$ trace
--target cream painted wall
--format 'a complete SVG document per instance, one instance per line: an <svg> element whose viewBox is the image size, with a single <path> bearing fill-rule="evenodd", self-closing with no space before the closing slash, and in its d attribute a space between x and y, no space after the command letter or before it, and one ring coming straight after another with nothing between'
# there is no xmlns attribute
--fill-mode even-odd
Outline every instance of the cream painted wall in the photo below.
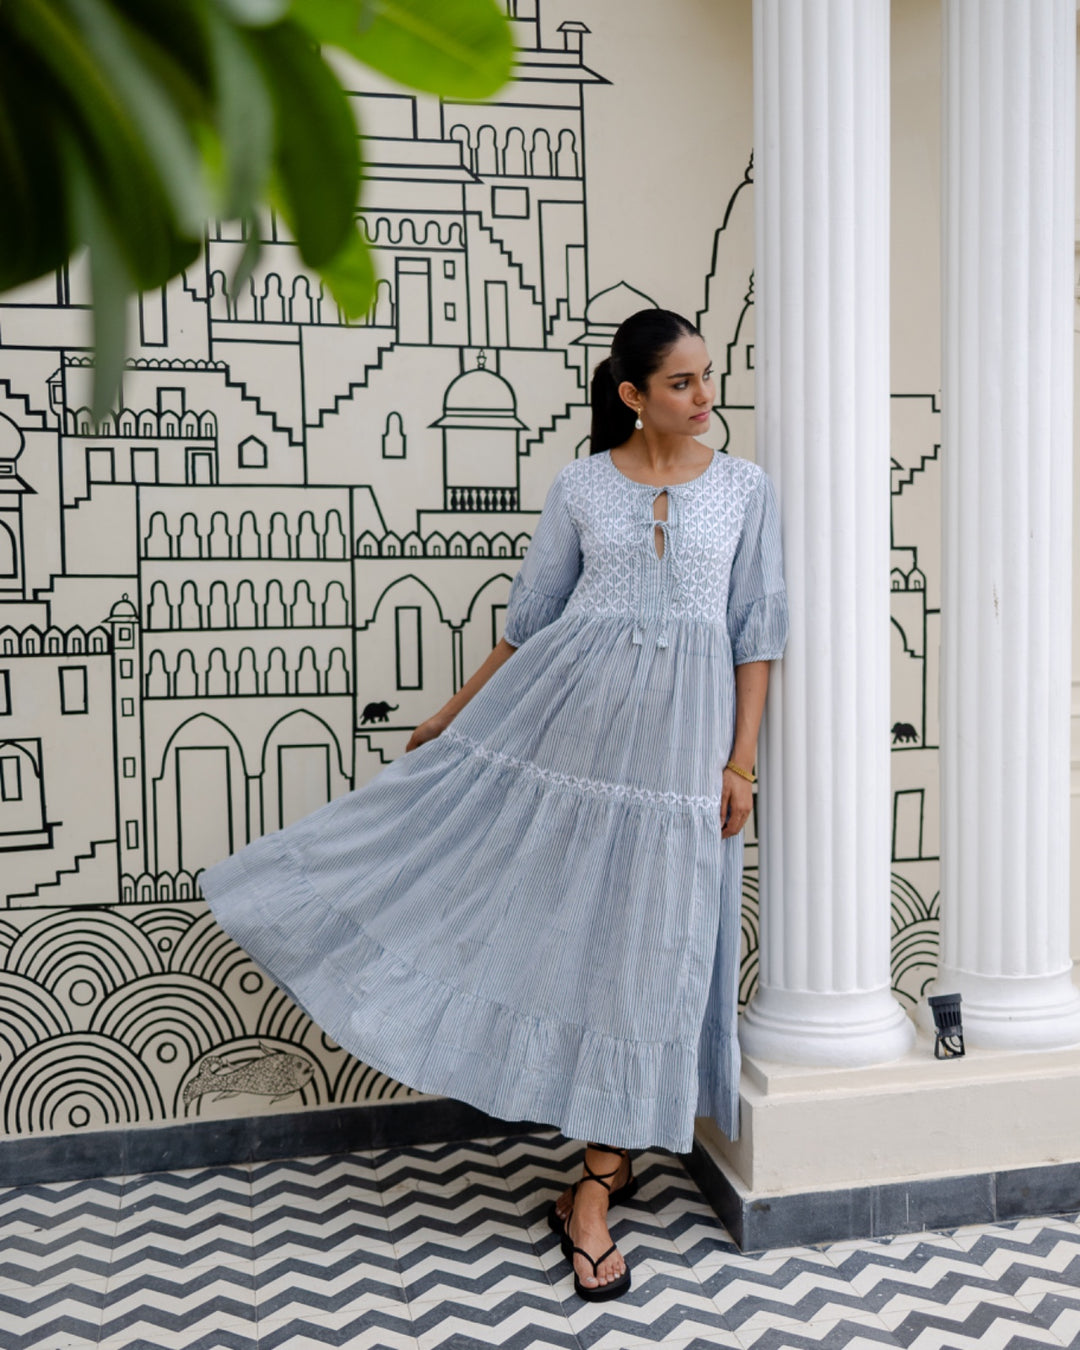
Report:
<svg viewBox="0 0 1080 1350"><path fill-rule="evenodd" d="M507 592L553 474L579 451L588 426L585 381L620 318L650 301L699 317L722 378L713 442L732 453L753 456L751 0L541 0L538 29L528 0L517 0L520 40L556 62L560 79L523 81L489 107L361 98L374 164L364 208L384 281L371 323L344 327L282 241L270 241L252 293L222 291L238 244L225 230L209 244L209 262L145 303L120 410L107 435L85 426L80 269L0 301L0 472L0 515L20 536L19 567L0 576L0 678L1 761L21 823L0 838L0 1074L0 1129L13 1134L281 1110L402 1095L402 1090L330 1045L215 928L197 894L197 873L226 850L371 777L403 748L411 727L461 685L499 633ZM938 280L937 275L939 44L936 2L893 3L893 367L894 985L909 1007L933 972L937 947ZM749 830L742 995L756 979L756 841ZM452 467L496 413L505 423L485 454L487 485ZM89 712L62 711L59 666L87 665ZM220 1099L217 1076L242 1071L243 1090ZM286 1065L297 1085L274 1101ZM361 94L395 93L357 78Z"/></svg>

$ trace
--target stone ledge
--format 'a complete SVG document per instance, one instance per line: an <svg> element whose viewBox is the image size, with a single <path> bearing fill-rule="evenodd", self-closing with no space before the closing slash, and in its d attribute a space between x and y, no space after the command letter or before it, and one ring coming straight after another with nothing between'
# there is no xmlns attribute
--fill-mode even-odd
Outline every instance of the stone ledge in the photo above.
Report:
<svg viewBox="0 0 1080 1350"><path fill-rule="evenodd" d="M690 1170L744 1250L884 1235L1080 1209L1080 1049L1039 1053L971 1051L961 1060L934 1061L931 1039L921 1033L914 1051L893 1063L865 1069L813 1069L766 1063L745 1057L741 1089L741 1138L732 1144L707 1120L699 1120Z"/></svg>
<svg viewBox="0 0 1080 1350"><path fill-rule="evenodd" d="M747 1190L728 1164L699 1139L686 1161L687 1168L743 1252L854 1239L868 1239L978 1223L1001 1222L1080 1210L1080 1162L1068 1162L994 1172L956 1174L873 1185L795 1192L781 1195L757 1196Z"/></svg>
<svg viewBox="0 0 1080 1350"><path fill-rule="evenodd" d="M17 1186L196 1167L215 1166L424 1143L460 1141L495 1134L517 1134L533 1128L530 1124L500 1122L476 1109L448 1099L425 1098L403 1102L337 1107L227 1119L214 1119L52 1135L0 1139L0 1186Z"/></svg>

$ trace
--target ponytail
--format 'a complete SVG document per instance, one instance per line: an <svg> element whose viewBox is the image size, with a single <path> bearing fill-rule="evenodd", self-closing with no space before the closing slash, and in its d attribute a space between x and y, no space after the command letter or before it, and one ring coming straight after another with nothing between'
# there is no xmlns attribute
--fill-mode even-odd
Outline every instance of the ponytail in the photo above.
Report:
<svg viewBox="0 0 1080 1350"><path fill-rule="evenodd" d="M598 364L594 373L591 386L592 417L590 439L590 454L597 454L620 445L627 440L634 427L635 414L620 398L613 374L611 357L607 357Z"/></svg>
<svg viewBox="0 0 1080 1350"><path fill-rule="evenodd" d="M591 385L592 422L590 440L590 454L596 454L617 447L629 439L635 423L635 413L619 396L618 390L620 383L629 382L643 394L649 381L675 343L685 336L701 336L699 331L690 321L672 311L650 308L634 313L620 325L612 341L611 354L596 366Z"/></svg>

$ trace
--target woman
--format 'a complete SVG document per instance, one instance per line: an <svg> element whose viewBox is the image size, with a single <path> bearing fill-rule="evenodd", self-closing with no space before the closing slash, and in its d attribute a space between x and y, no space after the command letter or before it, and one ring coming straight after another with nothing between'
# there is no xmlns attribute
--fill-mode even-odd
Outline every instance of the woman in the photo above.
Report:
<svg viewBox="0 0 1080 1350"><path fill-rule="evenodd" d="M221 923L335 1040L370 1065L419 1090L458 1097L502 1119L535 1119L589 1140L582 1178L551 1210L583 1299L612 1298L629 1289L630 1275L606 1228L607 1207L633 1192L629 1148L690 1149L695 1113L710 1114L731 1138L737 1134L739 1058L735 1027L743 828L751 809L754 759L770 661L782 654L787 628L777 509L769 480L755 464L711 451L695 438L709 423L715 388L705 344L692 323L670 312L650 308L625 320L592 381L592 455L565 466L555 480L508 601L504 636L477 672L409 741L407 752L367 785L276 834L263 837L202 876L202 888Z"/></svg>

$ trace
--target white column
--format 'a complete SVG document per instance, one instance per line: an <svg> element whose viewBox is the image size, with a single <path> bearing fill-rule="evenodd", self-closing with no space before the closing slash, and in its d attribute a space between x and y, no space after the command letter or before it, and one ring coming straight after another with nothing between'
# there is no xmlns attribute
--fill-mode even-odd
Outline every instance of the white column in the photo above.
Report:
<svg viewBox="0 0 1080 1350"><path fill-rule="evenodd" d="M762 743L760 987L742 1020L744 1051L765 1060L824 1065L865 1065L898 1057L913 1043L914 1027L890 993L889 526L889 0L754 0L757 457L775 481L781 498L791 630L786 656L774 673Z"/></svg>
<svg viewBox="0 0 1080 1350"><path fill-rule="evenodd" d="M1080 997L1072 984L1069 951L1069 718L1071 587L1071 469L1075 43L1075 0L945 0L943 434L942 764L942 959L935 992L962 992L965 1036L973 1046L1046 1048L1080 1043Z"/></svg>

